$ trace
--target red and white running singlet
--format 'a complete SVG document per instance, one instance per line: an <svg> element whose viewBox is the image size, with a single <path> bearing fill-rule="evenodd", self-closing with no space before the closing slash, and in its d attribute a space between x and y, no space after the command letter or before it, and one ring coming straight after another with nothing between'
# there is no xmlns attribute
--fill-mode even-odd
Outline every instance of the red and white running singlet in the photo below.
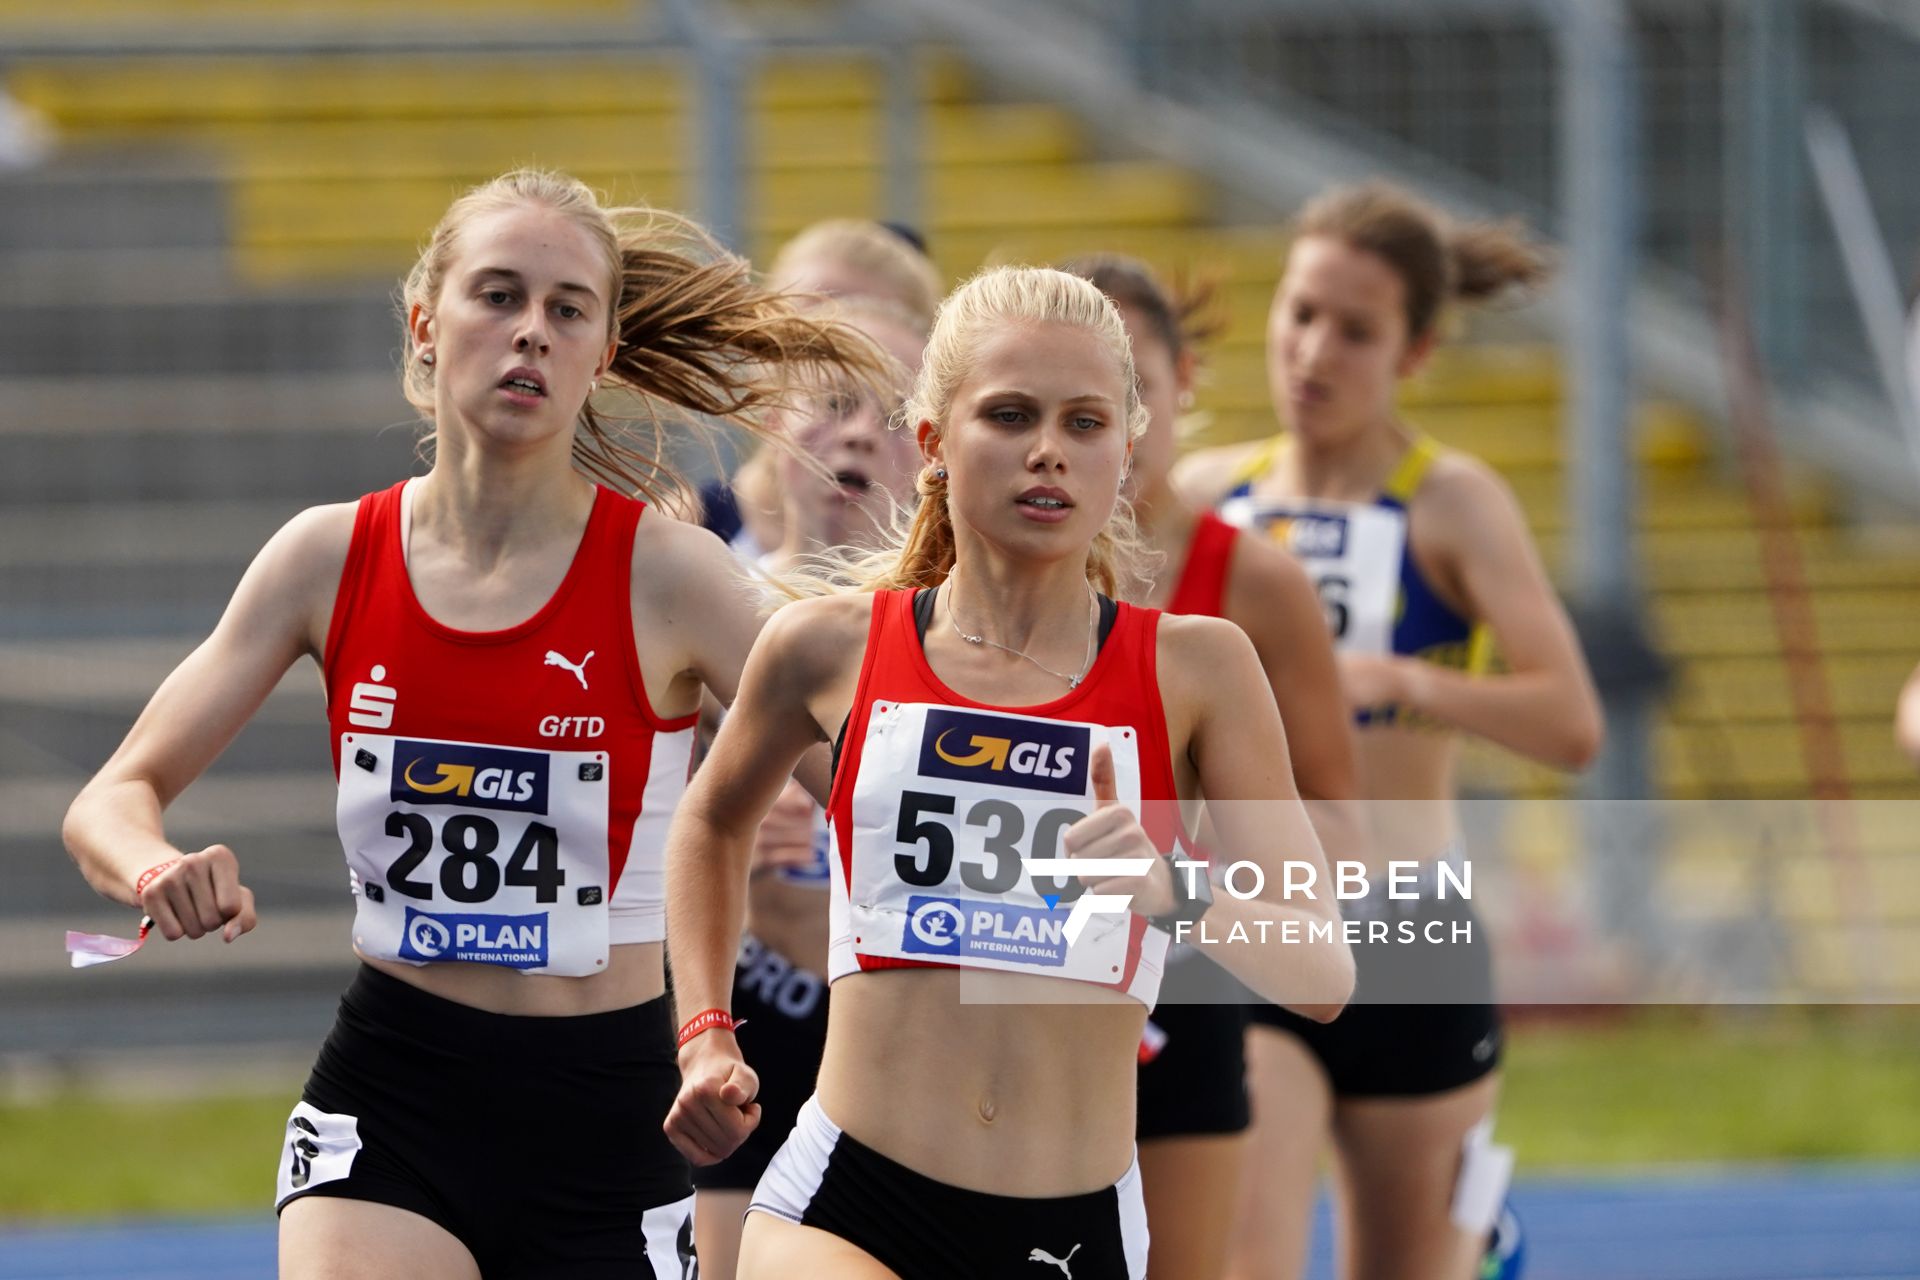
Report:
<svg viewBox="0 0 1920 1280"><path fill-rule="evenodd" d="M1116 989L1151 1008L1157 996L1169 937L1132 912L1093 915L1070 946L1063 930L1083 883L1076 877L1031 874L1024 859L1062 857L1061 833L1093 809L1090 766L1094 747L1104 741L1113 752L1119 798L1144 821L1157 849L1170 853L1178 836L1178 807L1155 664L1158 611L1119 604L1111 632L1082 685L1050 704L1006 709L970 700L947 687L928 665L913 614L913 591L876 592L862 669L827 809L832 838L829 981L863 970L928 966L991 969L1078 981Z"/></svg>
<svg viewBox="0 0 1920 1280"><path fill-rule="evenodd" d="M1226 585L1236 540L1242 530L1210 512L1202 512L1192 532L1185 560L1173 591L1165 606L1165 612L1174 614L1224 617Z"/></svg>
<svg viewBox="0 0 1920 1280"><path fill-rule="evenodd" d="M404 558L403 483L361 499L327 640L324 667L338 794L337 821L357 901L354 945L366 956L407 963L478 962L549 975L582 976L605 970L610 944L658 941L664 937L663 851L669 820L687 784L696 716L663 721L648 704L636 653L630 605L632 542L645 505L599 487L581 543L561 585L537 613L514 627L492 632L455 631L430 617L413 593Z"/></svg>

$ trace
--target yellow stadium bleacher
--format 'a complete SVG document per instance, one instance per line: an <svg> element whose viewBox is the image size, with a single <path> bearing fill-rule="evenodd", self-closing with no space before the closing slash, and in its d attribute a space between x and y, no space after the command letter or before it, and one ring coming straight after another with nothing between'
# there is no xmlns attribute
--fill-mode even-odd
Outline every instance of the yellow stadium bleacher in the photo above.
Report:
<svg viewBox="0 0 1920 1280"><path fill-rule="evenodd" d="M525 24L529 6L519 0L341 0L119 0L68 0L55 7L29 0L0 0L0 33L19 35L56 31L125 29L130 23L220 30L239 24L268 31L321 28L378 21L390 27L408 22L431 23L487 21ZM540 11L542 22L590 22L598 24L634 21L644 10L631 0L543 0Z"/></svg>

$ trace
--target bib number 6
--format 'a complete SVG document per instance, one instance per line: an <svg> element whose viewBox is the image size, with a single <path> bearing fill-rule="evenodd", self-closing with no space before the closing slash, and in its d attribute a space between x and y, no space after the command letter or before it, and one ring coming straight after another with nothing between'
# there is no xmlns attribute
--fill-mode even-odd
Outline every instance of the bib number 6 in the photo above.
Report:
<svg viewBox="0 0 1920 1280"><path fill-rule="evenodd" d="M956 854L954 830L935 815L953 815L958 805L954 796L908 790L902 794L895 840L911 848L895 853L895 871L903 883L927 889L944 885L952 872ZM980 893L1003 894L1018 885L1025 863L1018 844L1026 833L1025 811L1005 800L989 798L976 802L962 820L965 826L986 829L982 850L993 862L963 862L960 867L961 881L967 888ZM1044 811L1034 825L1031 858L1057 858L1060 839L1065 830L1086 815L1076 810L1061 808ZM1070 901L1078 897L1085 887L1077 877L1033 876L1033 885L1038 895Z"/></svg>
<svg viewBox="0 0 1920 1280"><path fill-rule="evenodd" d="M1343 576L1329 575L1319 579L1315 585L1332 638L1337 641L1345 637L1350 622L1349 605L1350 579Z"/></svg>
<svg viewBox="0 0 1920 1280"><path fill-rule="evenodd" d="M439 864L439 888L446 898L465 905L490 901L502 885L534 888L539 903L554 903L567 877L559 865L559 837L556 829L538 821L529 824L503 867L492 857L500 843L500 827L491 819L473 815L459 815L448 818L438 834L438 843L447 855ZM411 878L433 851L437 842L433 821L425 814L394 810L384 823L387 836L408 839L408 846L392 864L386 878L390 890L426 902L435 896L431 882Z"/></svg>

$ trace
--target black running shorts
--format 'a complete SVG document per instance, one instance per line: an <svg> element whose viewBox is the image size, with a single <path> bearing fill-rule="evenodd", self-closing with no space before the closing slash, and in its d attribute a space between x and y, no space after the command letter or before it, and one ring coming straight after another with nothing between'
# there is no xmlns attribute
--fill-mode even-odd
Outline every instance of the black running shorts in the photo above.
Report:
<svg viewBox="0 0 1920 1280"><path fill-rule="evenodd" d="M1247 1006L1251 1024L1290 1034L1300 1040L1325 1071L1334 1095L1342 1097L1416 1097L1440 1093L1470 1084L1498 1068L1503 1035L1497 1006L1493 1003L1490 954L1482 926L1463 900L1440 901L1425 895L1418 900L1393 904L1363 919L1384 922L1393 940L1352 946L1358 976L1353 998L1334 1021L1322 1024L1261 1001ZM1472 942L1425 942L1430 924L1443 939L1461 923L1472 925ZM1410 924L1419 941L1399 941Z"/></svg>
<svg viewBox="0 0 1920 1280"><path fill-rule="evenodd" d="M664 997L629 1009L572 1017L519 1017L490 1013L442 999L364 965L347 991L288 1127L281 1154L276 1209L305 1196L335 1196L387 1204L423 1215L466 1244L487 1279L554 1277L690 1280L697 1272L692 1243L692 1192L686 1163L661 1130L679 1085L672 1024Z"/></svg>
<svg viewBox="0 0 1920 1280"><path fill-rule="evenodd" d="M1244 1058L1245 1006L1241 1001L1245 990L1198 950L1175 948L1143 1040L1138 1078L1137 1140L1144 1142L1159 1138L1230 1135L1246 1130L1251 1120Z"/></svg>
<svg viewBox="0 0 1920 1280"><path fill-rule="evenodd" d="M995 1277L1047 1277L1056 1269L1075 1280L1145 1280L1148 1236L1137 1161L1115 1185L1084 1194L1047 1198L1011 1197L953 1187L911 1170L845 1134L826 1116L816 1100L809 1100L752 1198L749 1210L829 1232L850 1242L906 1280L982 1280Z"/></svg>

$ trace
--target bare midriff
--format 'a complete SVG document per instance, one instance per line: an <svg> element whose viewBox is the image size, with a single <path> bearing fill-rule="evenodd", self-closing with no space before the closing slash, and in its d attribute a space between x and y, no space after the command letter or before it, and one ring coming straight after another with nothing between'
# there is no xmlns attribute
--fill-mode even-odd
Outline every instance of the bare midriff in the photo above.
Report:
<svg viewBox="0 0 1920 1280"><path fill-rule="evenodd" d="M663 943L653 942L611 946L607 971L582 978L526 974L497 965L455 962L419 966L361 956L367 965L417 988L450 1001L489 1012L514 1016L563 1017L606 1012L642 1004L664 994Z"/></svg>
<svg viewBox="0 0 1920 1280"><path fill-rule="evenodd" d="M1430 728L1363 727L1355 735L1360 794L1364 797L1370 841L1370 863L1376 866L1390 860L1427 860L1443 854L1459 842L1459 818L1454 796L1455 770L1459 747L1457 734Z"/></svg>
<svg viewBox="0 0 1920 1280"><path fill-rule="evenodd" d="M1134 1159L1136 1055L1145 1020L1144 1006L1118 993L1050 978L929 970L891 970L850 975L833 984L827 1049L817 1085L821 1107L843 1131L892 1160L947 1185L1008 1196L1053 1197L1101 1190L1123 1177Z"/></svg>

